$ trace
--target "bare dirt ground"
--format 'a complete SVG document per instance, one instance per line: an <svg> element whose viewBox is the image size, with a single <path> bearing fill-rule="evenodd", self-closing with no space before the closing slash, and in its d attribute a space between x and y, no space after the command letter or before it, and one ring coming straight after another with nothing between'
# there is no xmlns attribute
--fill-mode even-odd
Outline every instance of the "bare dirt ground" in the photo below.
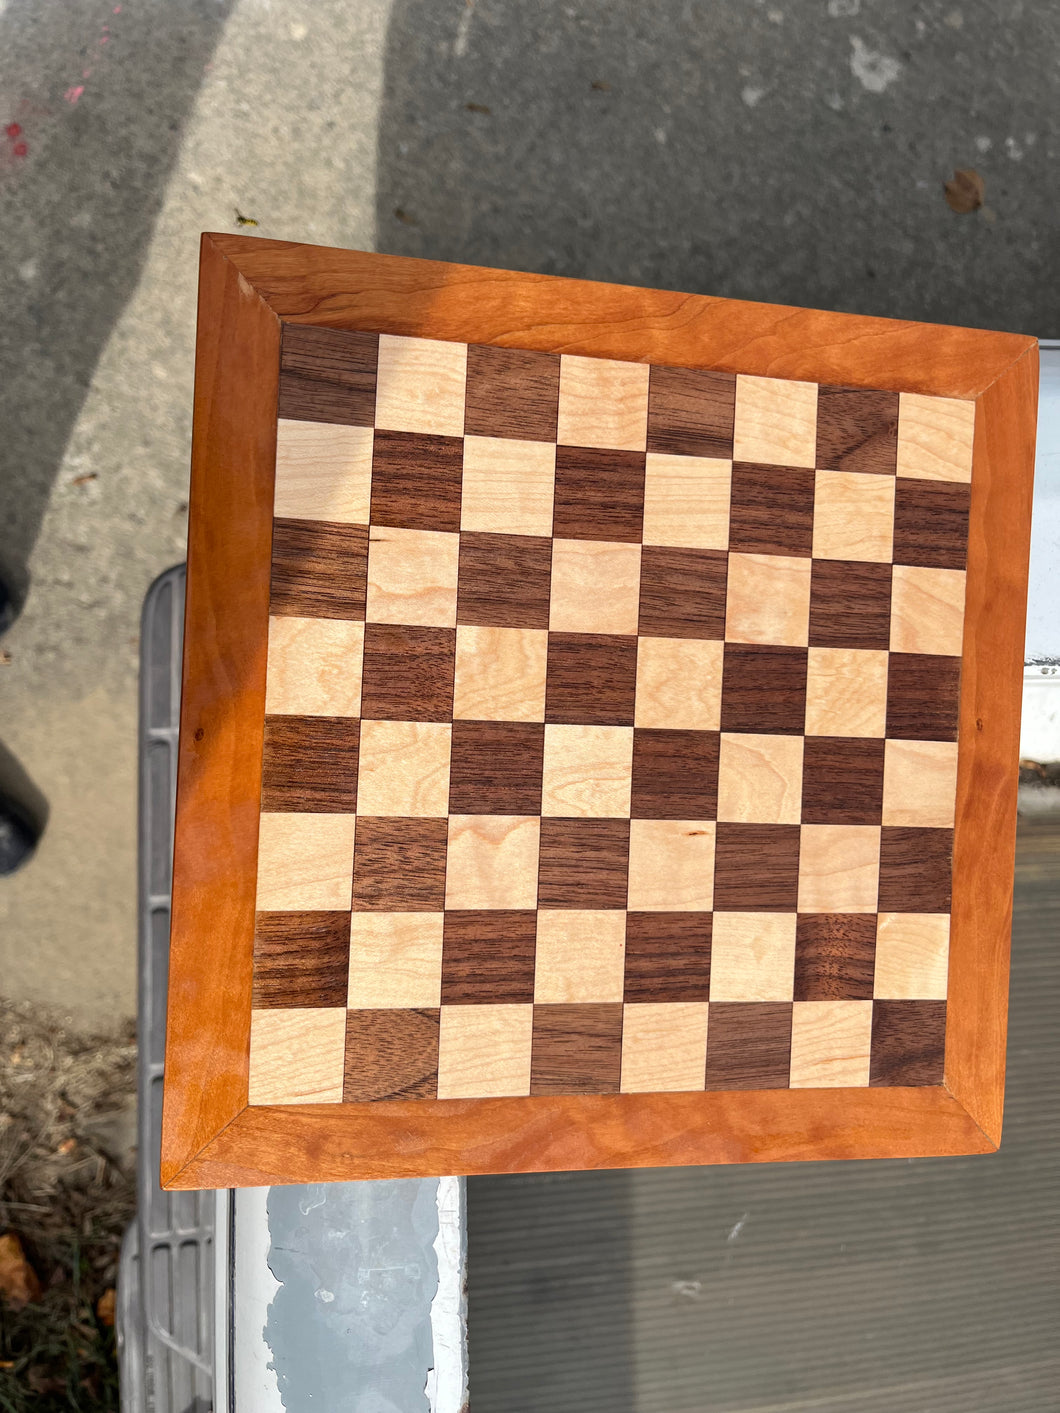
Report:
<svg viewBox="0 0 1060 1413"><path fill-rule="evenodd" d="M132 1024L106 1036L72 1032L31 1006L0 1000L0 1412L9 1413L116 1409L118 1404L113 1305L121 1236L134 1211L136 1049Z"/></svg>

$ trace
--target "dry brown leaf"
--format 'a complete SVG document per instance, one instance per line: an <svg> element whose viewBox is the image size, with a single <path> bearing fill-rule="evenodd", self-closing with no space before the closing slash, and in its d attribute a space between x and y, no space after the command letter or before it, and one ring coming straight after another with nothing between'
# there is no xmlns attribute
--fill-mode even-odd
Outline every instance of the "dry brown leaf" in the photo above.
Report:
<svg viewBox="0 0 1060 1413"><path fill-rule="evenodd" d="M97 1317L102 1324L108 1327L114 1327L116 1316L116 1290L111 1286L103 1292L98 1301L96 1307Z"/></svg>
<svg viewBox="0 0 1060 1413"><path fill-rule="evenodd" d="M983 206L985 191L985 183L981 175L974 169L956 169L951 179L944 184L945 199L951 210L958 214L967 214Z"/></svg>
<svg viewBox="0 0 1060 1413"><path fill-rule="evenodd" d="M18 1310L40 1299L42 1292L40 1281L28 1261L18 1236L13 1233L8 1233L0 1237L0 1295L13 1310Z"/></svg>

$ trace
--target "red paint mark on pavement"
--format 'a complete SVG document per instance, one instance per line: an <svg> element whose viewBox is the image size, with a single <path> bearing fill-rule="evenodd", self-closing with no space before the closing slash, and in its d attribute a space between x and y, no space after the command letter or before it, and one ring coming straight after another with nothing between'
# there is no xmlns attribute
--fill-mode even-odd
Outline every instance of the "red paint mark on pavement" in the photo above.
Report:
<svg viewBox="0 0 1060 1413"><path fill-rule="evenodd" d="M84 92L84 85L72 86L65 91L64 98L69 104L74 105L79 101Z"/></svg>
<svg viewBox="0 0 1060 1413"><path fill-rule="evenodd" d="M28 145L23 140L15 143L12 150L15 157L24 157L28 155Z"/></svg>
<svg viewBox="0 0 1060 1413"><path fill-rule="evenodd" d="M14 139L20 136L22 131L21 126L14 122L7 125L5 129L5 133L8 138Z"/></svg>

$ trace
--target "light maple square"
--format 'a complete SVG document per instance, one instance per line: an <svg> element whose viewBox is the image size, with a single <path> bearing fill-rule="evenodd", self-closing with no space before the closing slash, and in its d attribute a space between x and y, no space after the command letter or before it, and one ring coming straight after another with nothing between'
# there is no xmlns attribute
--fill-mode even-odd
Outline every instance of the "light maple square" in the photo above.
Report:
<svg viewBox="0 0 1060 1413"><path fill-rule="evenodd" d="M464 420L467 348L463 343L385 335L379 336L375 424L380 429L426 434L463 436Z"/></svg>
<svg viewBox="0 0 1060 1413"><path fill-rule="evenodd" d="M713 821L687 820L634 820L630 824L630 842L628 884L628 907L630 911L709 911L713 904L714 868L716 827Z"/></svg>
<svg viewBox="0 0 1060 1413"><path fill-rule="evenodd" d="M633 728L589 725L545 724L542 812L545 816L572 817L629 817L631 796Z"/></svg>
<svg viewBox="0 0 1060 1413"><path fill-rule="evenodd" d="M895 478L883 475L817 470L815 484L812 553L815 558L861 561L891 562L893 553Z"/></svg>
<svg viewBox="0 0 1060 1413"><path fill-rule="evenodd" d="M806 703L806 735L813 736L880 738L886 734L888 667L889 655L886 651L811 647L808 652Z"/></svg>
<svg viewBox="0 0 1060 1413"><path fill-rule="evenodd" d="M733 460L796 467L814 467L816 457L817 383L738 374L736 380L733 450Z"/></svg>
<svg viewBox="0 0 1060 1413"><path fill-rule="evenodd" d="M948 914L882 913L877 920L874 985L874 996L880 999L928 999L945 1000L947 995L950 921Z"/></svg>
<svg viewBox="0 0 1060 1413"><path fill-rule="evenodd" d="M799 913L874 913L877 907L881 832L879 826L832 824L812 825L802 824L800 841L798 907Z"/></svg>
<svg viewBox="0 0 1060 1413"><path fill-rule="evenodd" d="M790 1087L797 1088L865 1087L869 1082L873 1006L871 1001L847 1000L832 1000L820 1002L797 1002L793 1005L790 1071Z"/></svg>
<svg viewBox="0 0 1060 1413"><path fill-rule="evenodd" d="M336 523L368 524L369 518L374 433L371 427L280 419L277 424L276 472L273 513L278 518L313 519Z"/></svg>
<svg viewBox="0 0 1060 1413"><path fill-rule="evenodd" d="M641 545L600 541L555 539L552 548L551 591L549 626L552 631L633 635L637 633L639 618Z"/></svg>
<svg viewBox="0 0 1060 1413"><path fill-rule="evenodd" d="M975 401L902 393L899 397L897 476L910 478L964 482L971 481L975 407Z"/></svg>
<svg viewBox="0 0 1060 1413"><path fill-rule="evenodd" d="M722 675L724 647L720 640L655 638L641 636L638 641L635 725L644 728L717 730L720 724Z"/></svg>
<svg viewBox="0 0 1060 1413"><path fill-rule="evenodd" d="M622 1058L620 1090L624 1093L698 1091L704 1088L709 1005L705 1002L629 1003L623 1009Z"/></svg>
<svg viewBox="0 0 1060 1413"><path fill-rule="evenodd" d="M723 733L720 738L718 789L718 820L729 822L768 823L797 823L801 821L802 801L803 737Z"/></svg>
<svg viewBox="0 0 1060 1413"><path fill-rule="evenodd" d="M962 652L966 577L964 570L895 565L892 574L891 627L890 650L896 652L959 656Z"/></svg>
<svg viewBox="0 0 1060 1413"><path fill-rule="evenodd" d="M732 469L732 461L681 455L647 453L646 460L643 543L660 546L727 549L729 537L729 515Z"/></svg>
<svg viewBox="0 0 1060 1413"><path fill-rule="evenodd" d="M486 627L458 625L456 643L454 719L540 722L544 720L548 643L548 630Z"/></svg>
<svg viewBox="0 0 1060 1413"><path fill-rule="evenodd" d="M484 1098L530 1095L533 1006L529 1004L478 1004L441 1007L440 1022L437 1095L439 1099Z"/></svg>
<svg viewBox="0 0 1060 1413"><path fill-rule="evenodd" d="M286 714L356 717L360 711L364 634L364 624L358 620L270 617L268 649L265 709L267 714Z"/></svg>
<svg viewBox="0 0 1060 1413"><path fill-rule="evenodd" d="M354 814L262 813L259 823L256 907L262 911L347 910L351 908L355 822Z"/></svg>
<svg viewBox="0 0 1060 1413"><path fill-rule="evenodd" d="M518 534L547 537L552 535L554 498L556 446L552 443L502 438L468 436L464 440L461 516L461 529L467 531Z"/></svg>
<svg viewBox="0 0 1060 1413"><path fill-rule="evenodd" d="M445 908L453 910L498 909L536 909L540 831L540 818L535 816L454 815L449 819L445 899Z"/></svg>
<svg viewBox="0 0 1060 1413"><path fill-rule="evenodd" d="M255 1105L340 1103L343 1095L346 1010L337 1008L312 1008L255 1010L251 1013L248 1088L248 1104Z"/></svg>
<svg viewBox="0 0 1060 1413"><path fill-rule="evenodd" d="M370 530L367 577L366 619L370 622L441 627L455 626L460 534L373 525Z"/></svg>
<svg viewBox="0 0 1060 1413"><path fill-rule="evenodd" d="M646 443L649 373L649 365L585 356L561 355L557 439L563 445L622 450L644 451Z"/></svg>
<svg viewBox="0 0 1060 1413"><path fill-rule="evenodd" d="M440 1003L443 931L443 913L377 913L355 912L351 914L350 961L348 988L348 1006L352 1009L424 1008L436 1007Z"/></svg>
<svg viewBox="0 0 1060 1413"><path fill-rule="evenodd" d="M586 910L564 909L538 911L534 1000L538 1003L570 1004L575 1003L621 1002L623 996L625 936L625 912L618 910Z"/></svg>
<svg viewBox="0 0 1060 1413"><path fill-rule="evenodd" d="M954 825L957 775L958 747L957 742L911 741L889 739L885 742L883 808L883 825L893 826L950 828Z"/></svg>
<svg viewBox="0 0 1060 1413"><path fill-rule="evenodd" d="M710 990L710 1002L783 1002L792 1000L794 985L796 913L732 912L714 912L712 928Z"/></svg>
<svg viewBox="0 0 1060 1413"><path fill-rule="evenodd" d="M357 811L361 816L438 817L448 815L451 735L452 726L442 723L405 721L363 720L360 726L358 770Z"/></svg>
<svg viewBox="0 0 1060 1413"><path fill-rule="evenodd" d="M772 555L732 553L729 557L725 639L732 642L794 646L806 646L808 638L812 559Z"/></svg>

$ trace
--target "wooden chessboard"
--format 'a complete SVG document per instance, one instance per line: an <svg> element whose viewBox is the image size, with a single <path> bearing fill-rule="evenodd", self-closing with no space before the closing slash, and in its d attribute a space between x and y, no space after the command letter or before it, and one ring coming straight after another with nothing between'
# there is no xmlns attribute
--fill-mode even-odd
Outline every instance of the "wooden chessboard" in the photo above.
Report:
<svg viewBox="0 0 1060 1413"><path fill-rule="evenodd" d="M923 377L843 380L834 357L816 380L670 354L617 357L554 337L544 346L387 327L352 310L339 327L284 322L278 352L267 480L255 488L259 679L252 777L255 849L241 924L251 946L242 974L243 1100L248 1115L333 1112L445 1116L452 1101L522 1101L606 1095L631 1103L800 1091L947 1093L947 1000L959 955L951 957L955 840L968 704L962 714L962 668L980 647L966 613L978 398L924 390ZM344 1176L379 1162L351 1155Z"/></svg>

